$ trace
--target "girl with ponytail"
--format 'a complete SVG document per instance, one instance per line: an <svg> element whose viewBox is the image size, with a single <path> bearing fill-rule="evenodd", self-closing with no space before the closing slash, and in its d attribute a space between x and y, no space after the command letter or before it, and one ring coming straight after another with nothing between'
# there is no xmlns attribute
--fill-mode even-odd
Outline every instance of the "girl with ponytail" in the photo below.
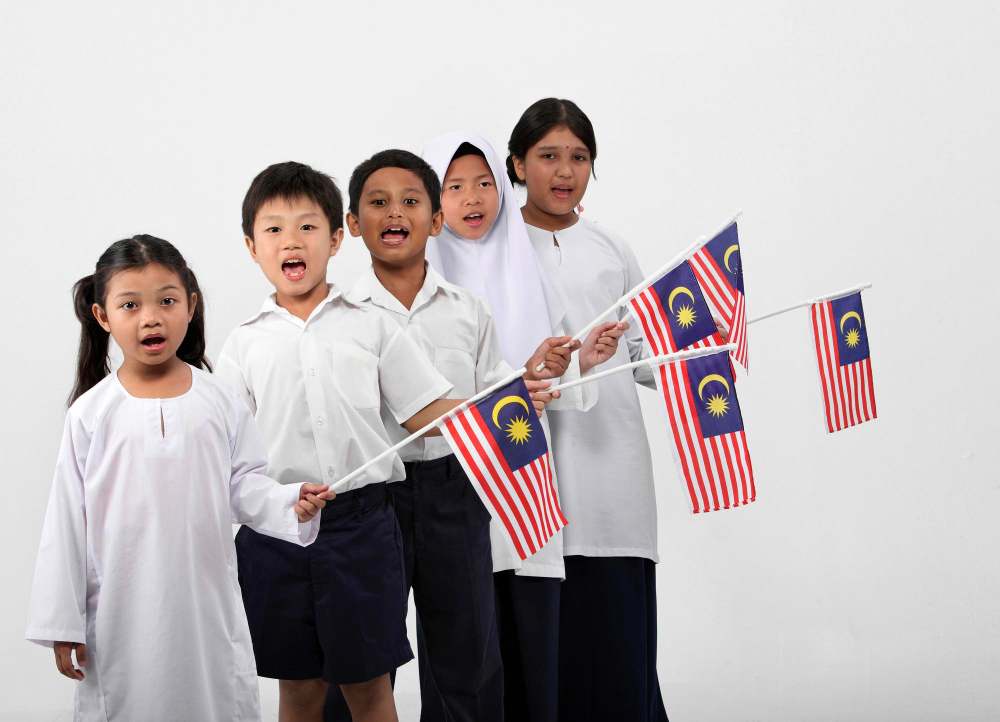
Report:
<svg viewBox="0 0 1000 722"><path fill-rule="evenodd" d="M74 286L74 308L82 326L76 376L43 528L33 587L27 639L54 649L57 670L78 682L74 720L260 720L256 670L237 578L231 523L249 524L259 532L301 545L310 544L319 530L318 512L333 495L324 484L279 484L265 475L266 461L248 407L214 380L206 360L202 295L194 274L173 244L142 234L112 244L98 260L95 271ZM111 336L122 350L123 362L112 374L107 355Z"/></svg>

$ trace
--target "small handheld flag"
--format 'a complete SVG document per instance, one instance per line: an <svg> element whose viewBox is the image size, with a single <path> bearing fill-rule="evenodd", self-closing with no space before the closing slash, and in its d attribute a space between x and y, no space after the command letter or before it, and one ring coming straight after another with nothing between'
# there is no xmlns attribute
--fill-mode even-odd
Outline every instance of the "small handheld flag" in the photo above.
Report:
<svg viewBox="0 0 1000 722"><path fill-rule="evenodd" d="M688 348L696 349L705 347L721 345L722 340L689 260L682 262L640 291L629 302L629 307L635 318L653 355L664 355Z"/></svg>
<svg viewBox="0 0 1000 722"><path fill-rule="evenodd" d="M523 380L518 377L454 416L446 418L441 426L442 434L454 451L483 503L493 518L497 520L516 553L523 560L540 550L550 538L566 524L552 479L552 462L544 432Z"/></svg>
<svg viewBox="0 0 1000 722"><path fill-rule="evenodd" d="M749 503L756 499L755 481L730 361L723 349L717 353L660 365L655 374L657 385L664 398L679 470L687 489L694 513L725 509Z"/></svg>
<svg viewBox="0 0 1000 722"><path fill-rule="evenodd" d="M748 369L747 320L743 268L737 222L736 220L698 249L691 257L691 264L713 313L726 327L728 341L736 346L733 356L744 369Z"/></svg>
<svg viewBox="0 0 1000 722"><path fill-rule="evenodd" d="M844 297L816 302L811 305L811 319L823 398L827 430L831 433L877 418L869 344L860 291Z"/></svg>

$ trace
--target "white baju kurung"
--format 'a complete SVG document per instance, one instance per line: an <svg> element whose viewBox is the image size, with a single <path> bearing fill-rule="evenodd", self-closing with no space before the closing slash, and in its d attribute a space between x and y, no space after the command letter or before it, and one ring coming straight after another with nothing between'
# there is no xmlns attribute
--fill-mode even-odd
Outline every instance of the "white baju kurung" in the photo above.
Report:
<svg viewBox="0 0 1000 722"><path fill-rule="evenodd" d="M248 408L204 371L192 368L192 386L184 395L166 399L135 398L126 391L114 372L77 400L69 409L41 539L26 635L29 640L51 647L55 641L86 643L89 660L76 693L74 720L169 721L260 720L258 685L250 637L239 588L231 524L241 522L271 536L304 545L312 542L319 528L319 517L300 525L293 509L301 485L280 485L264 475L266 459Z"/></svg>
<svg viewBox="0 0 1000 722"><path fill-rule="evenodd" d="M599 387L599 401L589 412L554 408L548 413L562 509L570 522L563 531L564 554L597 557L639 557L658 562L656 502L651 457L635 382L654 387L653 374L647 366L628 373L613 374L590 385ZM568 301L566 319L569 328L580 329L644 278L631 248L598 226L581 217L574 225L557 232L526 226L547 281ZM601 370L626 364L648 354L639 329L632 323L613 357L602 365ZM624 318L627 312L621 308L618 318Z"/></svg>

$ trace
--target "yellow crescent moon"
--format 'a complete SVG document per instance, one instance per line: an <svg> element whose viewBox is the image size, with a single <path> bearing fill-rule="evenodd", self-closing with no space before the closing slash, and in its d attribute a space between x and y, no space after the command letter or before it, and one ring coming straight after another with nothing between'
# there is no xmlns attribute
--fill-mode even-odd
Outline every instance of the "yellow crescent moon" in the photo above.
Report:
<svg viewBox="0 0 1000 722"><path fill-rule="evenodd" d="M494 405L492 413L492 419L497 428L501 428L498 420L499 414L505 406L511 403L517 403L524 407L526 413L529 409L527 403L521 396L515 395L510 395L503 398Z"/></svg>
<svg viewBox="0 0 1000 722"><path fill-rule="evenodd" d="M699 397L704 401L703 393L703 389L708 382L717 381L723 384L727 390L727 395L729 395L731 391L728 381L722 376L718 374L709 374L703 378L699 384L698 389Z"/></svg>
<svg viewBox="0 0 1000 722"><path fill-rule="evenodd" d="M683 286L679 286L671 292L668 298L668 309L673 312L672 304L678 294L685 294L690 297L693 304L695 300L693 294L689 289Z"/></svg>
<svg viewBox="0 0 1000 722"><path fill-rule="evenodd" d="M731 256L734 252L739 252L739 248L738 244L733 244L727 248L724 255L724 264L727 270L731 273L733 273L733 271L729 265L729 260Z"/></svg>
<svg viewBox="0 0 1000 722"><path fill-rule="evenodd" d="M845 323L849 318L857 318L859 325L863 325L861 319L860 315L855 311L849 311L842 316L839 323L840 329L843 332Z"/></svg>

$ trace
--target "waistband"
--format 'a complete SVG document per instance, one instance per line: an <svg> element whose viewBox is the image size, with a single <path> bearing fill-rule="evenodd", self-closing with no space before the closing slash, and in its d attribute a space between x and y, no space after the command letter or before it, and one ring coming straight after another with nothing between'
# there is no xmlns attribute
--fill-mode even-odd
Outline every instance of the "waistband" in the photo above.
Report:
<svg viewBox="0 0 1000 722"><path fill-rule="evenodd" d="M353 513L360 512L370 508L386 504L388 499L387 482L380 482L367 485L361 488L337 494L336 498L332 501L322 510L321 521L321 528L329 522Z"/></svg>

